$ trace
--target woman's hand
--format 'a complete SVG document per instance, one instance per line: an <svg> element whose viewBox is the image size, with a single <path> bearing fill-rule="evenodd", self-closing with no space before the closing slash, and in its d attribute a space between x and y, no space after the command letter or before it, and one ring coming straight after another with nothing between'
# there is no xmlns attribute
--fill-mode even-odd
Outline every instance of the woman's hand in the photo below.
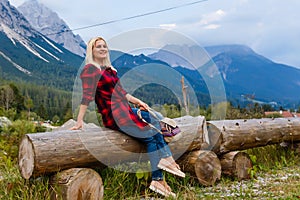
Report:
<svg viewBox="0 0 300 200"><path fill-rule="evenodd" d="M81 120L77 121L76 125L69 129L72 130L78 130L83 128L83 122L84 121Z"/></svg>
<svg viewBox="0 0 300 200"><path fill-rule="evenodd" d="M150 107L149 106L149 105L141 101L139 104L138 104L140 109L143 110L147 110L148 111Z"/></svg>
<svg viewBox="0 0 300 200"><path fill-rule="evenodd" d="M79 112L77 119L77 121L76 125L69 129L72 130L76 130L84 128L83 127L83 123L84 125L83 119L87 109L87 105L80 105Z"/></svg>
<svg viewBox="0 0 300 200"><path fill-rule="evenodd" d="M134 104L138 105L138 107L142 110L149 110L150 107L145 103L139 99L129 94L126 94L126 97L128 101Z"/></svg>

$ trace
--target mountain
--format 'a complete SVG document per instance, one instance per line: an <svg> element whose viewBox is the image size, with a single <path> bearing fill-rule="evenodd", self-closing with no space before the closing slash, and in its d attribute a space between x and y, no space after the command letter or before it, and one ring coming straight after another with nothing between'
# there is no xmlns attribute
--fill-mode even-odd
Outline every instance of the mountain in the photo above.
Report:
<svg viewBox="0 0 300 200"><path fill-rule="evenodd" d="M257 54L249 48L240 45L240 48L233 49L228 51L224 51L213 57L214 61L218 67L228 91L234 91L234 95L253 94L264 101L280 101L282 102L287 101L300 100L299 94L300 92L300 69L295 68L287 65L276 63L262 56Z"/></svg>
<svg viewBox="0 0 300 200"><path fill-rule="evenodd" d="M211 90L223 86L229 101L238 101L251 100L261 103L276 102L280 105L293 104L300 104L300 69L274 62L255 52L249 47L242 45L221 45L202 48L197 46L190 46L168 45L154 54L148 55L132 55L117 51L111 51L111 59L113 64L118 70L120 77L130 77L128 87L133 90L148 84L140 94L149 93L147 98L154 97L157 91L150 85L158 80L162 81L167 80L178 82L166 83L176 87L177 91L181 91L180 79L183 74L189 88L193 88L197 96L198 101L206 105L210 103ZM34 28L21 13L6 0L0 0L0 72L0 78L17 81L24 81L40 85L51 86L66 90L72 90L75 78L84 58L73 53L51 39ZM178 72L175 77L169 70L174 70ZM212 80L220 79L214 86ZM167 94L159 89L161 95ZM81 46L76 41L74 45ZM50 13L45 11L40 13ZM167 88L167 85L161 84Z"/></svg>
<svg viewBox="0 0 300 200"><path fill-rule="evenodd" d="M53 41L33 28L23 15L13 6L6 0L0 0L0 39L1 43L0 50L0 73L1 79L30 82L40 85L54 86L55 87L65 89L71 89L72 87L73 81L77 74L78 69L82 62L83 58L71 52Z"/></svg>
<svg viewBox="0 0 300 200"><path fill-rule="evenodd" d="M18 9L25 17L34 28L38 31L70 51L84 58L85 53L86 45L82 38L78 35L74 35L72 31L69 31L70 29L66 23L54 12L36 0L28 0L18 7ZM60 33L58 34L52 34L54 33Z"/></svg>
<svg viewBox="0 0 300 200"><path fill-rule="evenodd" d="M206 78L213 79L219 76L222 80L229 100L238 99L250 95L254 98L266 103L271 102L278 102L282 105L287 103L300 101L299 92L300 94L300 69L290 66L276 63L256 53L249 47L242 45L222 45L206 47L205 49L212 59L202 65L194 66L194 68L188 65L185 59L181 58L177 55L183 55L189 58L193 58L201 60L196 54L197 51L199 56L204 50L200 47L191 46L191 47L174 45L171 47L168 45L157 52L148 56L151 58L159 59L169 64L182 72L195 87L195 89L207 93L208 91L205 85L204 76ZM214 63L217 68L213 69L211 61ZM196 75L198 79L194 79Z"/></svg>

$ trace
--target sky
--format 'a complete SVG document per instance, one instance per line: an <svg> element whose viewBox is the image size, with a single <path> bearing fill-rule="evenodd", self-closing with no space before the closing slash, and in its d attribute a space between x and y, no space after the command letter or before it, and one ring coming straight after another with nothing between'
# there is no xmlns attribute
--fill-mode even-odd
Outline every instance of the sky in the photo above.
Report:
<svg viewBox="0 0 300 200"><path fill-rule="evenodd" d="M300 0L205 0L201 1L193 0L184 1L180 0L129 0L125 1L121 0L87 0L83 1L65 0L37 0L58 14L68 25L72 30L80 28L117 20L117 22L74 31L75 34L79 34L86 42L91 38L95 36L101 36L108 40L113 37L132 30L147 28L162 28L178 32L196 41L199 45L204 46L232 44L239 44L246 45L253 49L256 53L260 54L276 62L300 68L300 25L299 21L300 17ZM176 9L171 9L153 14L127 20L119 20L126 18L166 9L177 7ZM25 0L9 0L12 5L17 7L22 4ZM194 4L186 5L194 2Z"/></svg>

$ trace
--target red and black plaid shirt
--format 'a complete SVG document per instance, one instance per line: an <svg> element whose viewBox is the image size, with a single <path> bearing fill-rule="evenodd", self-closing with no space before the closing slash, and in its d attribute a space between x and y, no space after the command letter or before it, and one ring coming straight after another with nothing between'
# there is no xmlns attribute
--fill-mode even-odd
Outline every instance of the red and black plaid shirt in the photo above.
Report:
<svg viewBox="0 0 300 200"><path fill-rule="evenodd" d="M138 116L134 114L127 100L126 96L127 92L123 89L121 85L118 77L116 71L110 68L111 67L100 69L91 64L87 64L83 69L80 76L82 83L83 92L81 104L85 105L89 105L91 101L95 100L99 113L101 113L104 126L112 129L119 130L119 127L126 126L138 126L141 130L150 128L146 123L140 120Z"/></svg>

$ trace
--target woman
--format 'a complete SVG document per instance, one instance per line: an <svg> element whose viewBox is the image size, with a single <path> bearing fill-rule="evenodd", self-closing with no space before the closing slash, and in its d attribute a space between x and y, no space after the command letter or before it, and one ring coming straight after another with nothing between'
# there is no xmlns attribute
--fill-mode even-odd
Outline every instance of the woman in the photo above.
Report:
<svg viewBox="0 0 300 200"><path fill-rule="evenodd" d="M144 110L148 110L149 106L144 102L137 98L127 93L120 84L115 68L110 64L109 53L106 41L102 37L97 37L90 40L87 46L86 55L86 64L83 69L80 76L82 82L83 94L76 125L70 129L75 130L83 128L83 119L88 106L91 101L95 100L98 110L98 111L102 116L103 123L105 127L123 132L134 137L147 145L147 152L151 164L152 176L152 181L150 185L150 189L163 195L168 196L176 196L168 185L163 179L162 169L164 170L181 177L185 177L185 175L173 159L172 154L168 146L165 142L162 135L153 129L150 128L148 124L139 119L135 111L130 107L129 102L137 105Z"/></svg>

